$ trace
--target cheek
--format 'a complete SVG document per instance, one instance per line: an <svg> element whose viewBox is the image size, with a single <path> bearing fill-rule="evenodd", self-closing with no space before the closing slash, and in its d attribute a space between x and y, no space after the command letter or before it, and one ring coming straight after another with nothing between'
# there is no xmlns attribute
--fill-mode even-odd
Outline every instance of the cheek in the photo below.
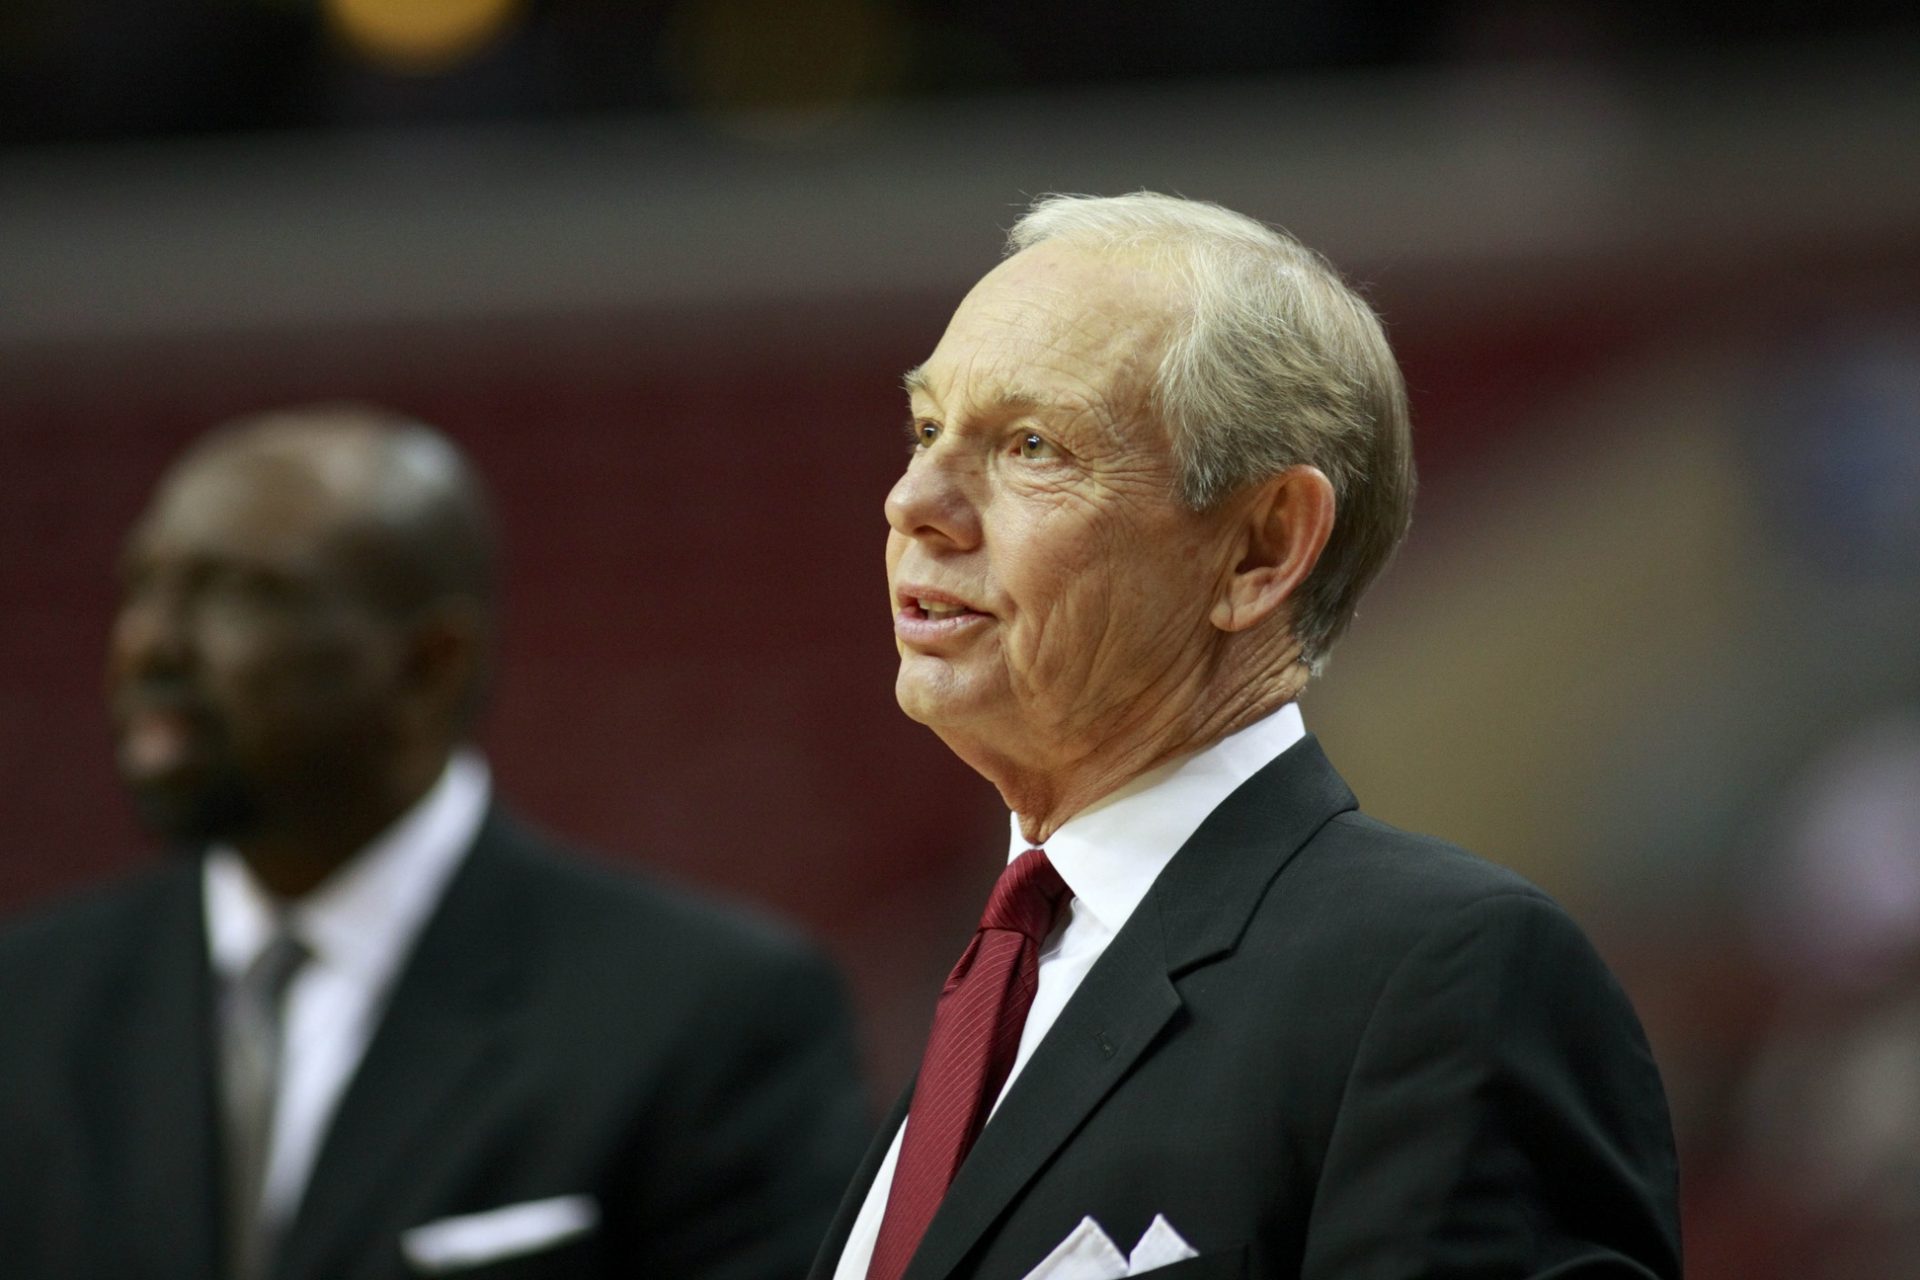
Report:
<svg viewBox="0 0 1920 1280"><path fill-rule="evenodd" d="M996 558L995 571L1019 610L1015 632L1030 646L1044 645L1050 650L1079 651L1094 641L1114 602L1112 570L1116 553L1109 531L1094 523L1075 521L1073 527L1036 530L1035 536L1009 541L1012 550ZM1055 657L1069 657L1065 651Z"/></svg>
<svg viewBox="0 0 1920 1280"><path fill-rule="evenodd" d="M211 631L204 640L205 680L209 693L246 722L235 726L257 736L327 725L365 715L372 694L370 672L354 646L327 639L273 637L239 629L226 633Z"/></svg>
<svg viewBox="0 0 1920 1280"><path fill-rule="evenodd" d="M195 638L201 683L210 694L231 699L256 700L269 691L277 680L283 677L286 664L285 648L247 628L214 624L201 626Z"/></svg>
<svg viewBox="0 0 1920 1280"><path fill-rule="evenodd" d="M1145 528L1112 521L1085 529L1079 537L1061 540L1042 552L1039 544L1019 562L1024 596L1031 614L1025 637L1038 667L1098 669L1156 666L1155 653L1186 644L1204 617L1210 588L1205 580L1203 549L1184 528Z"/></svg>

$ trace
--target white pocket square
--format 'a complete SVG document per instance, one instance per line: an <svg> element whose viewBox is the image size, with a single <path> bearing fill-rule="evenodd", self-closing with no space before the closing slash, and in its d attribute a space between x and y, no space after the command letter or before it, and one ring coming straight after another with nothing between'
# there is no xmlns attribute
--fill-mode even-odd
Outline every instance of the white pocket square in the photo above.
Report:
<svg viewBox="0 0 1920 1280"><path fill-rule="evenodd" d="M1091 1216L1084 1217L1074 1230L1027 1275L1024 1280L1121 1280L1142 1274L1199 1255L1178 1233L1163 1215L1157 1214L1129 1255L1122 1255L1117 1246Z"/></svg>
<svg viewBox="0 0 1920 1280"><path fill-rule="evenodd" d="M443 1274L553 1247L591 1232L599 1222L599 1207L592 1195L576 1194L519 1203L490 1210L441 1219L409 1229L401 1234L401 1252L420 1273Z"/></svg>

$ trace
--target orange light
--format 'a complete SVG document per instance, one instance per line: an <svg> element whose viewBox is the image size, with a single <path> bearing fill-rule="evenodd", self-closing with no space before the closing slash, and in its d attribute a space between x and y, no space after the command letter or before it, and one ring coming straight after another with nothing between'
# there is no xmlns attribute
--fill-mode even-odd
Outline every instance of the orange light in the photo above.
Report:
<svg viewBox="0 0 1920 1280"><path fill-rule="evenodd" d="M325 15L334 32L364 57L395 70L417 73L440 72L476 54L504 31L522 8L524 0L324 0Z"/></svg>

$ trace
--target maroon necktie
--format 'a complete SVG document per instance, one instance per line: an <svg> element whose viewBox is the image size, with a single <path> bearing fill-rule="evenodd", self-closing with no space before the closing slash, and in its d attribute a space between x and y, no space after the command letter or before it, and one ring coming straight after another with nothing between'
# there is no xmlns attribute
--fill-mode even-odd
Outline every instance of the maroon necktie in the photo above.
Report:
<svg viewBox="0 0 1920 1280"><path fill-rule="evenodd" d="M976 933L943 988L913 1095L900 1155L866 1280L899 1280L948 1187L978 1135L1011 1070L1036 988L1039 950L1068 889L1041 849L1030 849L1011 862L996 883Z"/></svg>

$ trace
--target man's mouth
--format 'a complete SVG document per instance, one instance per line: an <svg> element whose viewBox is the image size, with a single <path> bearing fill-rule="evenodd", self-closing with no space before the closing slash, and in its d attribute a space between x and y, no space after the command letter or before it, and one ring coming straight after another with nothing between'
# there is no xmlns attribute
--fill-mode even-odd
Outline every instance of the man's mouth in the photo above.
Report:
<svg viewBox="0 0 1920 1280"><path fill-rule="evenodd" d="M137 704L127 707L120 718L119 755L123 771L133 778L153 778L175 773L191 766L200 753L204 739L203 719L186 706L169 702Z"/></svg>
<svg viewBox="0 0 1920 1280"><path fill-rule="evenodd" d="M953 594L936 588L907 583L896 590L895 634L901 641L917 646L946 644L990 620L991 615Z"/></svg>

